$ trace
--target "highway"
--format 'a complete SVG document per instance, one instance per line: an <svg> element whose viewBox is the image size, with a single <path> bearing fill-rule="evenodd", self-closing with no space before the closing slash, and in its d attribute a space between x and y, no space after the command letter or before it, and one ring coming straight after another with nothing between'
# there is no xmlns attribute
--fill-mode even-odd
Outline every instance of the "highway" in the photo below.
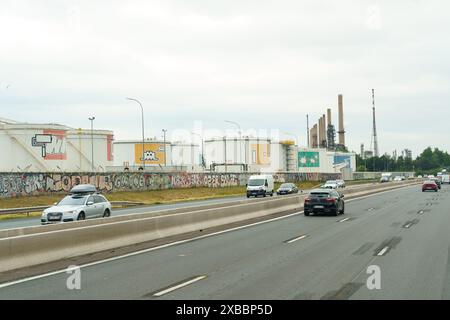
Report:
<svg viewBox="0 0 450 320"><path fill-rule="evenodd" d="M181 201L176 203L168 204L161 204L146 206L142 206L132 207L120 209L113 209L111 216L117 216L130 214L152 212L154 211L193 207L201 205L218 204L232 202L246 199L246 196L230 196L232 197L227 197L212 199L201 200L187 201ZM9 219L0 221L0 229L9 229L20 228L39 225L41 224L40 217L35 217L31 218L25 218Z"/></svg>
<svg viewBox="0 0 450 320"><path fill-rule="evenodd" d="M81 268L81 290L67 290L66 285L68 274L58 273L13 284L0 285L0 299L238 299L286 299L290 300L317 299L450 299L450 209L450 186L444 185L439 193L421 193L420 184L353 200L346 200L346 215L337 217L331 216L316 216L306 217L299 213L283 218L168 246L134 255L98 263ZM365 284L369 276L366 272L367 268L374 265L381 269L381 290L369 290Z"/></svg>
<svg viewBox="0 0 450 320"><path fill-rule="evenodd" d="M118 216L130 214L153 212L155 211L194 207L201 205L207 205L228 203L247 199L245 195L241 196L234 196L212 199L201 200L185 201L169 204L161 204L146 206L142 206L117 209L114 209L111 216ZM0 230L9 229L20 228L40 225L40 217L33 217L31 218L22 218L2 220L0 222ZM346 188L348 189L359 188L362 185L353 185ZM311 190L302 190L303 193L307 193ZM274 194L274 198L278 195Z"/></svg>

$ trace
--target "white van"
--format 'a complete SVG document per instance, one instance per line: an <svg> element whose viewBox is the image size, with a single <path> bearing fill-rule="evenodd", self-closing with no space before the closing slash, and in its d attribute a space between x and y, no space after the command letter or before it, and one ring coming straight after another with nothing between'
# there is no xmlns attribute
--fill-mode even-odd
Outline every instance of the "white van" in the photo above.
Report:
<svg viewBox="0 0 450 320"><path fill-rule="evenodd" d="M255 176L250 176L250 177L247 184L247 199L251 196L255 196L256 197L260 195L264 197L267 195L273 196L274 192L274 180L272 175L253 175Z"/></svg>

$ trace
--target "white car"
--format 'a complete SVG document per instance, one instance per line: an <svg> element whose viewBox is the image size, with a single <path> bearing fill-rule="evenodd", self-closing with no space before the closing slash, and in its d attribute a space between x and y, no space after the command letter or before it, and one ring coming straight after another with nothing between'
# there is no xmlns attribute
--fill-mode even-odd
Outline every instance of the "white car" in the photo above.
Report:
<svg viewBox="0 0 450 320"><path fill-rule="evenodd" d="M394 181L403 181L402 177L400 176L396 176L394 179Z"/></svg>
<svg viewBox="0 0 450 320"><path fill-rule="evenodd" d="M64 197L60 202L54 204L54 206L44 210L41 216L41 224L48 224L81 220L100 217L109 217L112 210L111 204L104 196L97 193L95 186L87 185L80 185L73 188L68 196Z"/></svg>
<svg viewBox="0 0 450 320"><path fill-rule="evenodd" d="M327 181L323 186L322 184L321 188L326 189L336 189L338 188L338 184L337 181Z"/></svg>
<svg viewBox="0 0 450 320"><path fill-rule="evenodd" d="M345 186L345 181L343 180L336 180L336 182L338 186L338 188L345 188L346 184Z"/></svg>

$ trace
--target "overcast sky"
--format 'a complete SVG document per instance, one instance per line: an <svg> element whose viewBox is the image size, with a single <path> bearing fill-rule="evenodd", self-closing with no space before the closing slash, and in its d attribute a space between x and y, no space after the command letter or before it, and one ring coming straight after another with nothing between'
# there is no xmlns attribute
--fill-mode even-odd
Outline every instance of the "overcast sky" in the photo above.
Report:
<svg viewBox="0 0 450 320"><path fill-rule="evenodd" d="M306 113L314 123L331 106L333 110L333 121L337 126L337 94L343 93L347 144L351 150L358 151L361 143L370 148L372 127L371 108L371 88L375 88L380 151L391 153L395 149L411 148L415 155L429 145L450 150L450 122L449 93L450 83L449 2L417 0L376 1L230 0L92 1L44 0L38 1L0 0L0 116L26 122L54 122L76 127L90 127L88 117L94 115L96 128L113 130L117 140L140 138L140 110L137 104L124 99L128 96L141 100L145 106L146 135L160 137L162 128L169 129L169 134L196 128L223 130L234 128L226 120L238 121L243 130L276 130L300 136L300 145L306 145Z"/></svg>

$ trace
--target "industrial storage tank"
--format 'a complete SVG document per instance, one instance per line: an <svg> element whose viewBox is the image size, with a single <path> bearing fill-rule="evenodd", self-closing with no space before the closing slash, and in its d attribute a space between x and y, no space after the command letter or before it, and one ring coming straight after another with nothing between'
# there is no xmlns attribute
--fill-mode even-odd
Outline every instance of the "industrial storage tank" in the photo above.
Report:
<svg viewBox="0 0 450 320"><path fill-rule="evenodd" d="M269 168L271 164L271 139L265 138L246 137L240 138L224 137L205 140L205 153L206 165L209 167L213 166L215 167L214 171L219 171L242 170L243 166L247 167L247 171L257 172L265 168Z"/></svg>
<svg viewBox="0 0 450 320"><path fill-rule="evenodd" d="M126 169L133 170L137 170L145 165L145 167L156 167L171 166L172 160L172 151L170 142L153 139L146 139L143 144L142 140L125 140L115 141L114 144L115 155L114 164L115 169L122 170ZM144 144L144 153L143 150L143 146Z"/></svg>
<svg viewBox="0 0 450 320"><path fill-rule="evenodd" d="M76 129L59 124L40 124L26 123L0 118L0 149L3 155L0 159L0 171L5 172L74 172L105 171L107 167L113 165L113 144L114 136L112 131L104 130L94 130Z"/></svg>
<svg viewBox="0 0 450 320"><path fill-rule="evenodd" d="M191 171L196 171L200 170L201 164L201 157L200 148L198 144L178 142L171 143L172 157L172 165L177 166L186 167L186 170Z"/></svg>

